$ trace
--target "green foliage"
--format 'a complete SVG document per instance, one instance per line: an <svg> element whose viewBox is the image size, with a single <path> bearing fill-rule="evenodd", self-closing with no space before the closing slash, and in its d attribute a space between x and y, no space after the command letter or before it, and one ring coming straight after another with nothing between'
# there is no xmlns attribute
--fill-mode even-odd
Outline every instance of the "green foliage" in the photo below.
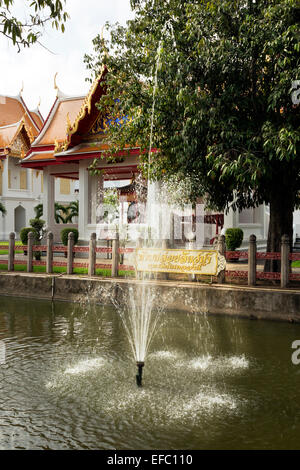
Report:
<svg viewBox="0 0 300 470"><path fill-rule="evenodd" d="M41 203L39 204L38 205L34 207L35 215L36 213L36 217L38 220L41 216L42 218L43 212L43 204Z"/></svg>
<svg viewBox="0 0 300 470"><path fill-rule="evenodd" d="M86 67L97 74L104 61L108 70L106 77L107 94L102 96L98 106L105 114L131 117L122 126L113 120L105 137L114 152L124 149L127 144L135 148L137 141L141 148L141 164L144 174L154 179L167 178L177 175L181 178L188 177L192 184L192 197L207 195L209 205L222 211L230 206L235 210L258 206L261 202L270 203L271 227L279 244L281 235L292 230L292 222L285 223L284 213L291 214L298 201L300 186L300 160L299 156L300 136L300 106L292 102L291 95L293 82L300 79L299 39L300 35L300 11L299 0L236 0L213 0L209 1L181 0L131 0L136 17L125 26L107 26L111 34L110 42L97 36L94 41L95 54L85 56ZM152 146L160 151L149 157L150 137ZM272 222L279 216L278 224Z"/></svg>
<svg viewBox="0 0 300 470"><path fill-rule="evenodd" d="M79 233L77 229L73 228L66 228L61 231L61 240L64 246L67 246L68 244L68 234L70 233L74 233L74 244L77 244L79 236Z"/></svg>
<svg viewBox="0 0 300 470"><path fill-rule="evenodd" d="M63 32L65 31L65 23L69 17L64 8L65 0L32 0L29 2L23 2L25 11L23 19L15 17L11 11L15 4L15 0L0 0L0 32L6 37L11 40L13 44L17 46L20 52L21 46L27 47L39 41L45 27L50 22L52 27Z"/></svg>
<svg viewBox="0 0 300 470"><path fill-rule="evenodd" d="M66 217L63 216L67 216L68 212L68 211L67 207L56 202L55 203L55 212L54 217L55 215L55 221L57 224L61 223L65 224L66 222Z"/></svg>
<svg viewBox="0 0 300 470"><path fill-rule="evenodd" d="M0 211L2 214L2 216L6 215L7 211L4 205L0 202Z"/></svg>
<svg viewBox="0 0 300 470"><path fill-rule="evenodd" d="M67 215L65 219L65 223L72 223L72 219L79 216L79 201L72 201L66 209L67 209Z"/></svg>
<svg viewBox="0 0 300 470"><path fill-rule="evenodd" d="M230 228L226 230L225 237L225 241L227 250L232 251L234 251L241 246L243 239L243 235L244 237L243 231L239 228Z"/></svg>
<svg viewBox="0 0 300 470"><path fill-rule="evenodd" d="M56 223L71 223L73 218L74 217L78 217L79 211L79 202L77 201L73 201L67 206L65 206L56 202L55 203L55 213L54 215ZM43 214L43 205L42 203L37 205L34 209L36 214L36 218L40 218Z"/></svg>
<svg viewBox="0 0 300 470"><path fill-rule="evenodd" d="M42 230L45 224L45 221L39 218L33 218L35 219L30 219L29 224L30 222L31 227L32 227L38 232L39 236L39 238L41 238L42 232Z"/></svg>
<svg viewBox="0 0 300 470"><path fill-rule="evenodd" d="M113 188L112 189L108 189L104 190L103 198L103 202L105 206L104 219L105 221L110 223L112 221L117 217L119 216L119 200L118 193L117 189Z"/></svg>
<svg viewBox="0 0 300 470"><path fill-rule="evenodd" d="M22 242L23 245L27 245L28 243L28 236L29 232L33 232L35 242L38 243L39 239L39 234L37 230L32 227L25 227L21 229L20 234L20 238Z"/></svg>

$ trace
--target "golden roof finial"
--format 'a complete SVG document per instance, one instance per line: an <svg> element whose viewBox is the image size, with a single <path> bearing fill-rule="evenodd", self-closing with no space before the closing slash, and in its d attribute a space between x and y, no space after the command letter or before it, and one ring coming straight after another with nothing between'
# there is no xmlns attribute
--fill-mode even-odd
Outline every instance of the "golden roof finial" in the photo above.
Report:
<svg viewBox="0 0 300 470"><path fill-rule="evenodd" d="M39 97L39 101L37 107L38 110L41 104L41 97Z"/></svg>
<svg viewBox="0 0 300 470"><path fill-rule="evenodd" d="M24 90L24 82L22 79L22 84L21 89L19 93L20 97L21 96Z"/></svg>

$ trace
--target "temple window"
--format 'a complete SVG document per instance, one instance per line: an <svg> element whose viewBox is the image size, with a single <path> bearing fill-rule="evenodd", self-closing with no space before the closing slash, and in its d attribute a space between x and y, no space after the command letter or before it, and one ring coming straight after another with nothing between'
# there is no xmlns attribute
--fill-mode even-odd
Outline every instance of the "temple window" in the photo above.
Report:
<svg viewBox="0 0 300 470"><path fill-rule="evenodd" d="M67 195L71 194L70 193L70 179L60 178L60 194Z"/></svg>
<svg viewBox="0 0 300 470"><path fill-rule="evenodd" d="M28 189L27 184L27 170L21 170L20 173L20 189L22 190L26 190Z"/></svg>

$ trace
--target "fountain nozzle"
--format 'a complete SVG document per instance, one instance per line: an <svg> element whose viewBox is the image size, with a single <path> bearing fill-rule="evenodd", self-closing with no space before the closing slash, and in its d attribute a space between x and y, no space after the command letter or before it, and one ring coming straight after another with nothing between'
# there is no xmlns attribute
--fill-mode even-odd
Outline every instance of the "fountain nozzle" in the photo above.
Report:
<svg viewBox="0 0 300 470"><path fill-rule="evenodd" d="M138 387L142 387L142 376L143 372L144 362L136 362L136 364L138 368L138 374L136 375L136 379L137 385Z"/></svg>

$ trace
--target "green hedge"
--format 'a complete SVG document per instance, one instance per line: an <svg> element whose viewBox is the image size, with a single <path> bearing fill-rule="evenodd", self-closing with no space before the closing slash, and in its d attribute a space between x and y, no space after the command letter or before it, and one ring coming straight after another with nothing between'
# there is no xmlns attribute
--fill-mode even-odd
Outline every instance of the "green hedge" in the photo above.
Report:
<svg viewBox="0 0 300 470"><path fill-rule="evenodd" d="M20 234L20 238L22 242L23 245L27 245L28 243L28 236L29 232L33 232L36 244L39 240L39 234L37 230L32 227L25 227L21 229Z"/></svg>
<svg viewBox="0 0 300 470"><path fill-rule="evenodd" d="M225 239L226 247L228 251L234 251L241 246L243 239L243 232L244 231L239 228L229 228L228 230L227 228L225 235Z"/></svg>
<svg viewBox="0 0 300 470"><path fill-rule="evenodd" d="M78 241L79 235L79 233L77 229L75 228L66 228L61 231L61 240L64 246L67 246L68 244L68 234L70 233L74 233L74 244L76 245Z"/></svg>

